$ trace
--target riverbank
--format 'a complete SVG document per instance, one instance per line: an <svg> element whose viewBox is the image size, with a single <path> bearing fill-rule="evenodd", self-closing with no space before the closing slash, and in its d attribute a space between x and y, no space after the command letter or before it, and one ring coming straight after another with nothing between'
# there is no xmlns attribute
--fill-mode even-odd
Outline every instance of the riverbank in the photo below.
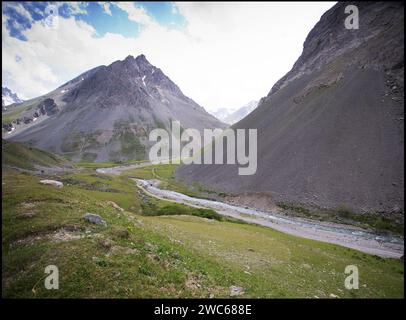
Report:
<svg viewBox="0 0 406 320"><path fill-rule="evenodd" d="M360 228L348 226L291 217L282 216L272 212L267 212L216 201L196 198L177 192L159 188L159 181L155 180L150 180L134 179L138 186L149 195L161 199L168 200L196 207L212 209L223 215L244 221L268 227L289 234L296 236L340 245L367 253L376 255L387 258L400 258L404 253L404 243L402 238L397 236L384 236L375 234L364 230Z"/></svg>

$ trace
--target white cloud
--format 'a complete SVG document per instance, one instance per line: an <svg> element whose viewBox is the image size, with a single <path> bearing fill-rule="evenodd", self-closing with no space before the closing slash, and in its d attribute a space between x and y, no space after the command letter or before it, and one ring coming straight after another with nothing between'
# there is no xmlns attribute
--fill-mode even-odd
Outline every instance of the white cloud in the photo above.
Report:
<svg viewBox="0 0 406 320"><path fill-rule="evenodd" d="M5 6L9 5L13 7L17 12L19 14L22 16L24 16L30 23L33 20L31 14L23 7L21 3L18 3L14 2L12 3L5 3Z"/></svg>
<svg viewBox="0 0 406 320"><path fill-rule="evenodd" d="M135 45L135 40L126 38L120 35L107 33L104 37L100 38L93 37L95 30L85 22L77 21L73 17L68 19L59 19L57 28L50 28L39 22L34 23L32 28L23 32L30 42L22 41L8 36L3 25L2 53L3 63L2 71L4 84L25 98L31 98L48 92L88 69L103 64L108 64L117 59L121 59L130 53L129 49ZM15 60L16 55L20 57L20 62Z"/></svg>
<svg viewBox="0 0 406 320"><path fill-rule="evenodd" d="M173 3L172 1L171 6L171 10L172 14L178 14L179 12L178 8L177 7L176 3Z"/></svg>
<svg viewBox="0 0 406 320"><path fill-rule="evenodd" d="M154 21L144 8L135 6L134 3L130 2L114 2L113 4L120 8L121 10L125 11L128 15L129 20L139 23L143 25L148 25L153 24Z"/></svg>
<svg viewBox="0 0 406 320"><path fill-rule="evenodd" d="M105 13L111 16L112 16L112 13L110 7L110 3L108 2L98 2L102 7Z"/></svg>
<svg viewBox="0 0 406 320"><path fill-rule="evenodd" d="M69 10L70 10L70 14L74 15L77 14L87 14L87 10L86 9L87 3L85 2L62 2L58 4L68 4Z"/></svg>
<svg viewBox="0 0 406 320"><path fill-rule="evenodd" d="M130 19L144 25L137 38L126 38L120 35L108 33L101 37L94 37L95 29L83 22L60 18L57 29L50 29L38 22L34 23L32 29L23 32L29 41L25 42L10 37L3 26L3 80L7 86L25 98L33 97L48 92L81 73L100 64L108 64L116 60L123 59L130 54L135 55L144 53L150 62L160 68L181 88L184 93L206 108L212 110L221 107L236 108L252 100L257 100L268 93L274 83L288 71L301 53L303 43L308 33L321 16L334 3L249 3L245 2L231 3L189 3L183 2L175 4L179 11L187 20L188 26L183 30L167 28L157 23L144 9L135 7L132 3L118 3L117 5L128 13ZM15 54L21 56L21 61L16 62Z"/></svg>

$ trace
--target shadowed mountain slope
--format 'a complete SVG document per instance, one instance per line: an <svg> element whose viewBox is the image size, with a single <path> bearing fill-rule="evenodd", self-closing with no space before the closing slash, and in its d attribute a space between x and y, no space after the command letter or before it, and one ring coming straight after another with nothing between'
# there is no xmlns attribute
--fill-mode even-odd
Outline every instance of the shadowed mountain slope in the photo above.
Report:
<svg viewBox="0 0 406 320"><path fill-rule="evenodd" d="M275 84L269 94L261 100L257 109L232 127L241 129L258 128L258 168L256 174L249 176L239 176L237 165L184 165L177 170L177 176L190 183L197 181L210 188L236 194L261 192L269 195L274 201L310 204L326 207L346 206L357 211L402 212L404 207L404 88L404 8L402 3L363 3L356 3L359 9L360 21L359 30L349 30L344 27L346 3L339 3L325 13L306 38L302 54L289 72Z"/></svg>

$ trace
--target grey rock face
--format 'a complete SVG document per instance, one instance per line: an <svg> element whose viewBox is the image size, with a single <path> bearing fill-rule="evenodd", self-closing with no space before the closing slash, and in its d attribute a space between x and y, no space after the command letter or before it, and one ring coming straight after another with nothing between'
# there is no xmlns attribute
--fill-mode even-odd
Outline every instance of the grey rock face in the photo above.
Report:
<svg viewBox="0 0 406 320"><path fill-rule="evenodd" d="M89 222L94 224L107 226L107 225L106 221L102 219L99 215L90 213L86 213L84 217L85 220Z"/></svg>
<svg viewBox="0 0 406 320"><path fill-rule="evenodd" d="M308 35L303 46L303 52L290 71L273 86L268 96L287 85L291 81L307 74L313 73L338 58L345 57L346 63L376 70L393 69L403 69L403 52L404 44L403 29L398 25L404 18L404 9L402 3L385 2L387 3L354 2L360 12L359 29L349 30L344 27L344 21L347 16L344 10L349 3L339 3L325 13ZM403 80L403 70L398 74L398 80Z"/></svg>
<svg viewBox="0 0 406 320"><path fill-rule="evenodd" d="M13 122L3 124L3 129L10 132L17 128L20 128L25 125L30 124L37 120L38 118L41 119L44 117L48 118L58 113L60 110L54 100L50 98L46 98L38 104L33 106L33 107L26 110L17 118L12 121Z"/></svg>
<svg viewBox="0 0 406 320"><path fill-rule="evenodd" d="M8 131L12 131L13 129L13 124L11 123L7 123L3 125L3 128Z"/></svg>
<svg viewBox="0 0 406 320"><path fill-rule="evenodd" d="M370 212L391 212L396 207L404 211L404 98L403 63L404 37L403 33L404 11L402 3L383 3L364 2L355 4L359 7L360 17L359 30L348 30L343 27L346 15L344 11L345 3L339 3L325 13L309 34L304 44L303 53L289 72L275 84L268 96L262 99L256 109L233 127L243 129L256 128L258 132L258 170L253 176L239 176L237 165L185 165L179 168L176 175L190 183L197 181L209 188L229 193L264 192L271 194L273 201L315 205L332 208L345 206L355 211Z"/></svg>
<svg viewBox="0 0 406 320"><path fill-rule="evenodd" d="M48 98L46 99L38 105L39 112L44 115L47 114L45 115L51 116L55 114L59 111L58 108L58 107L53 99ZM39 116L38 112L33 115Z"/></svg>

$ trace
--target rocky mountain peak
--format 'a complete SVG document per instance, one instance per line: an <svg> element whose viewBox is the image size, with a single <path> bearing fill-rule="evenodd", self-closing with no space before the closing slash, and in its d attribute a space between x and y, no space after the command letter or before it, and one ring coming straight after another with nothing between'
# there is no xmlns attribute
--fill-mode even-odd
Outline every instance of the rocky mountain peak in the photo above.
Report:
<svg viewBox="0 0 406 320"><path fill-rule="evenodd" d="M123 63L134 63L135 59L132 55L128 55L123 61Z"/></svg>
<svg viewBox="0 0 406 320"><path fill-rule="evenodd" d="M135 59L137 63L145 63L149 64L149 63L144 54L139 54L141 55L138 55Z"/></svg>
<svg viewBox="0 0 406 320"><path fill-rule="evenodd" d="M147 158L149 145L148 132L154 128L169 128L172 120L177 120L186 128L190 127L200 130L204 128L221 128L226 126L209 114L200 106L182 93L178 86L158 68L154 66L142 55L135 57L129 55L123 60L116 61L107 66L100 66L84 73L48 94L34 99L20 115L10 123L3 125L8 138L23 141L29 140L43 149L51 149L61 154L68 153L76 160L85 159L96 161L135 159L143 159Z"/></svg>
<svg viewBox="0 0 406 320"><path fill-rule="evenodd" d="M277 91L293 80L319 69L325 65L340 59L346 60L346 64L354 65L358 67L376 69L394 69L398 65L403 63L403 45L404 39L403 32L404 8L402 2L393 3L361 2L355 3L359 12L359 29L346 29L344 23L349 14L345 12L345 7L354 3L344 2L336 5L324 14L308 35L303 45L303 52L290 71L273 86L269 95ZM357 50L357 55L352 55L353 50ZM403 78L403 74L398 76L399 80Z"/></svg>
<svg viewBox="0 0 406 320"><path fill-rule="evenodd" d="M150 63L146 58L144 54L139 54L135 59L133 55L129 55L121 62L126 65L131 64L138 66L139 68L143 67L148 68L154 67L154 66L150 64ZM122 61L118 61L116 62L120 62Z"/></svg>
<svg viewBox="0 0 406 320"><path fill-rule="evenodd" d="M135 82L147 91L149 90L156 91L158 88L167 90L177 95L182 95L182 93L176 84L171 81L162 71L162 70L156 67L149 62L144 54L140 54L135 58L131 55L127 56L123 61L117 61L108 66L115 75L119 75L128 83Z"/></svg>

